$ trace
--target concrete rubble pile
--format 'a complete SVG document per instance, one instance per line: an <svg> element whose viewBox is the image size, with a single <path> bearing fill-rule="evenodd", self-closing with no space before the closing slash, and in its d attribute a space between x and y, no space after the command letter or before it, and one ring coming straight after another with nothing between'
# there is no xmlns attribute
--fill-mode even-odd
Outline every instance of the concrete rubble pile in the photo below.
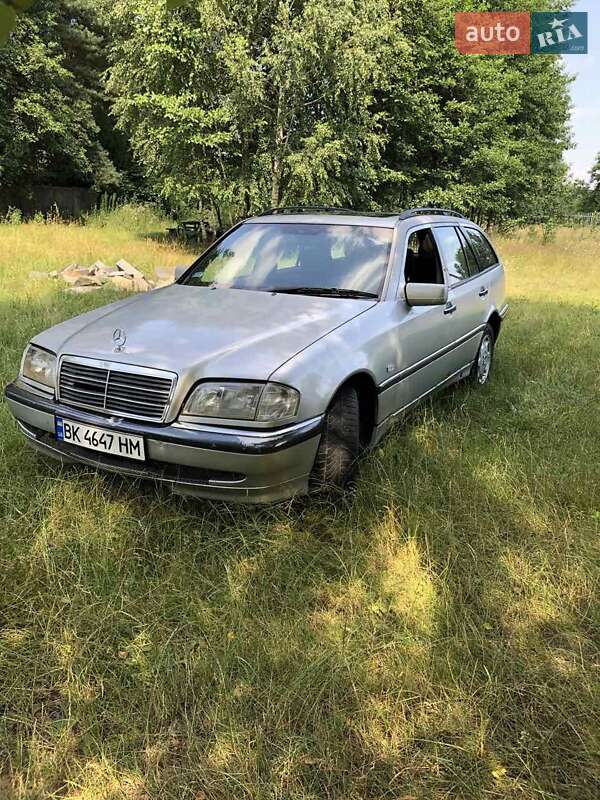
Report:
<svg viewBox="0 0 600 800"><path fill-rule="evenodd" d="M67 290L77 293L86 293L107 286L124 291L135 292L144 292L167 285L173 282L173 275L165 268L157 268L157 282L148 280L143 273L122 258L112 268L101 261L97 261L89 267L73 264L60 271L50 272L49 276L56 279L61 279L69 285Z"/></svg>

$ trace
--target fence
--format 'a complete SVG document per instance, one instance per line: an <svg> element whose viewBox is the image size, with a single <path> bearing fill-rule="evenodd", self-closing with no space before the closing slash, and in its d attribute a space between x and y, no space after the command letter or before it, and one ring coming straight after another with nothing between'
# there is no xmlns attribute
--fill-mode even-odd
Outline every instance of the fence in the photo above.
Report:
<svg viewBox="0 0 600 800"><path fill-rule="evenodd" d="M600 212L589 212L591 213L558 214L551 216L535 216L527 219L526 224L533 225L542 225L550 223L570 227L582 226L593 227L600 225Z"/></svg>
<svg viewBox="0 0 600 800"><path fill-rule="evenodd" d="M15 188L0 190L0 215L5 215L9 208L15 208L20 209L24 216L29 217L40 211L44 215L57 212L61 217L70 218L76 218L96 207L99 196L98 192L84 187L66 187L42 186L25 189Z"/></svg>

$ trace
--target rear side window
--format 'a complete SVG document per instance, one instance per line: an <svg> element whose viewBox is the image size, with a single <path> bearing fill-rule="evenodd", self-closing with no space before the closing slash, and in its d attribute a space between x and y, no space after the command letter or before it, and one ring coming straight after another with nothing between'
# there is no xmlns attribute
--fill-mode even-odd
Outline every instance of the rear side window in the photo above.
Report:
<svg viewBox="0 0 600 800"><path fill-rule="evenodd" d="M450 285L457 283L470 277L468 266L462 244L454 227L443 227L435 228L436 236L444 262L448 271Z"/></svg>
<svg viewBox="0 0 600 800"><path fill-rule="evenodd" d="M479 272L479 266L473 250L466 238L463 232L460 228L457 228L459 236L460 237L469 271L472 276Z"/></svg>
<svg viewBox="0 0 600 800"><path fill-rule="evenodd" d="M498 263L498 259L492 247L484 235L472 228L462 228L474 251L478 261L480 270L493 266Z"/></svg>

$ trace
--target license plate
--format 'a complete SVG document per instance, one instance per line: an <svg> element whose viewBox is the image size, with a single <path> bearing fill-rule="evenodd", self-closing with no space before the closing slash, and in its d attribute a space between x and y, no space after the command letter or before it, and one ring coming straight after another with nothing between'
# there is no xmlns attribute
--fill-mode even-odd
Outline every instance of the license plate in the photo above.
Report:
<svg viewBox="0 0 600 800"><path fill-rule="evenodd" d="M145 460L144 437L110 431L57 417L55 421L56 438L60 441L100 452L138 460Z"/></svg>

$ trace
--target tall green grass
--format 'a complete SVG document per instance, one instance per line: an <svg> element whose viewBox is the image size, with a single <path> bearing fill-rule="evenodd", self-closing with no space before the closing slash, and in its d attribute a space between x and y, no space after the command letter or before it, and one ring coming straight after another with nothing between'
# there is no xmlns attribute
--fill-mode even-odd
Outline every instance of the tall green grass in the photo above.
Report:
<svg viewBox="0 0 600 800"><path fill-rule="evenodd" d="M164 232L166 228L175 224L158 208L149 204L129 202L121 204L104 204L84 218L85 223L88 227L99 228L108 228L137 234Z"/></svg>
<svg viewBox="0 0 600 800"><path fill-rule="evenodd" d="M600 780L600 616L598 605L600 550L599 238L561 230L550 244L525 234L498 243L507 262L511 308L498 347L493 379L482 391L459 385L418 409L364 461L356 492L342 501L313 498L258 510L173 498L163 489L45 463L26 448L5 406L0 412L0 797L143 800L375 798L598 800ZM63 262L122 256L150 271L158 263L180 261L186 254L121 227L0 225L0 372L4 383L15 375L23 346L32 332L107 298L67 296L50 281L29 282L28 271L57 268Z"/></svg>

